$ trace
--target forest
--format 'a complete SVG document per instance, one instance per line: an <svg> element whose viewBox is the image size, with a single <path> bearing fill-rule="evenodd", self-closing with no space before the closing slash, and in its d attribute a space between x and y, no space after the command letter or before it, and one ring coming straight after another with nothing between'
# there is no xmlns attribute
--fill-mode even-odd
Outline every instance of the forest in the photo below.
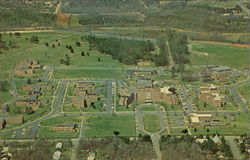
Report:
<svg viewBox="0 0 250 160"><path fill-rule="evenodd" d="M171 31L167 37L162 37L158 38L156 44L149 40L127 39L128 38L98 36L93 34L87 34L82 37L82 39L87 40L90 44L90 49L96 49L102 53L110 55L115 59L117 59L122 63L130 65L134 65L142 61L149 61L153 62L157 66L164 66L169 65L169 56L173 56L174 61L177 66L177 71L184 71L184 64L189 63L188 56L189 54L187 44L187 36L182 34ZM168 40L171 52L170 54L166 43ZM160 49L159 53L155 53L156 46Z"/></svg>
<svg viewBox="0 0 250 160"><path fill-rule="evenodd" d="M28 1L20 0L22 1L5 0L1 0L0 15L1 16L0 21L0 30L8 29L11 27L15 28L22 27L42 27L40 26L49 27L47 26L52 27L54 24L54 15L51 13L53 12L55 3L53 3L49 6L44 4L45 1Z"/></svg>

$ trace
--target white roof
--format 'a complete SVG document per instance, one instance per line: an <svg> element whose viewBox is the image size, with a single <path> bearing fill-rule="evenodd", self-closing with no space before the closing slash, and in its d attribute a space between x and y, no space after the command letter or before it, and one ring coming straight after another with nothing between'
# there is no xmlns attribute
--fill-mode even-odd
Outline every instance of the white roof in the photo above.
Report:
<svg viewBox="0 0 250 160"><path fill-rule="evenodd" d="M160 92L167 94L171 94L173 93L169 91L169 88L171 87L163 87L165 88L160 88Z"/></svg>
<svg viewBox="0 0 250 160"><path fill-rule="evenodd" d="M56 149L62 149L62 142L58 142L56 145Z"/></svg>
<svg viewBox="0 0 250 160"><path fill-rule="evenodd" d="M53 160L60 160L61 156L62 153L59 151L55 151L53 155Z"/></svg>

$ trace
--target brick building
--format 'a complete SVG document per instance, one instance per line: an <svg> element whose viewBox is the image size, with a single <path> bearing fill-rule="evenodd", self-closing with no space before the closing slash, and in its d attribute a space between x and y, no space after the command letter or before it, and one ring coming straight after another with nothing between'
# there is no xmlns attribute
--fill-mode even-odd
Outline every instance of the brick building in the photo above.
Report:
<svg viewBox="0 0 250 160"><path fill-rule="evenodd" d="M138 88L136 91L136 100L140 102L150 103L157 102L164 102L168 104L175 105L179 104L178 103L178 100L176 95L169 90L171 88L169 87L165 87L163 88Z"/></svg>
<svg viewBox="0 0 250 160"><path fill-rule="evenodd" d="M226 98L222 95L221 95L219 90L217 86L211 85L207 85L209 86L202 86L201 85L199 94L198 99L201 100L205 101L207 104L217 107L221 107L226 104L225 99Z"/></svg>
<svg viewBox="0 0 250 160"><path fill-rule="evenodd" d="M231 78L232 80L233 73L232 69L228 67L224 66L211 65L213 66L208 66L206 70L209 77L210 78L214 80L216 80L222 82L226 82L230 80Z"/></svg>
<svg viewBox="0 0 250 160"><path fill-rule="evenodd" d="M14 69L14 73L19 76L30 76L34 74L35 73L35 69L42 68L42 67L37 60L32 60L26 59L28 60L25 60L16 65Z"/></svg>
<svg viewBox="0 0 250 160"><path fill-rule="evenodd" d="M135 94L132 92L133 93L129 92L130 91L126 88L122 88L124 87L120 88L119 89L119 105L126 106L130 105L135 99Z"/></svg>
<svg viewBox="0 0 250 160"><path fill-rule="evenodd" d="M74 93L75 97L72 102L73 106L77 107L78 108L85 108L90 106L95 103L94 102L98 101L98 95L97 93L93 82L77 82L74 87Z"/></svg>
<svg viewBox="0 0 250 160"><path fill-rule="evenodd" d="M7 124L11 124L22 123L24 122L24 117L22 116L15 116L11 117L1 117L0 120L0 130L4 129L5 128Z"/></svg>

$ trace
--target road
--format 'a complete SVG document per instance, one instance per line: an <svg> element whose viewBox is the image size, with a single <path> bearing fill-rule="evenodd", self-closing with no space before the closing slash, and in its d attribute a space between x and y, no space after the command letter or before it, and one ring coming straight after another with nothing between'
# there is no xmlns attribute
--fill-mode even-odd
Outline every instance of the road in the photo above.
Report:
<svg viewBox="0 0 250 160"><path fill-rule="evenodd" d="M247 113L248 111L246 104L244 103L242 99L239 95L237 89L233 86L229 86L228 88L235 101L237 105L241 107L243 113Z"/></svg>
<svg viewBox="0 0 250 160"><path fill-rule="evenodd" d="M107 98L106 103L107 105L106 112L111 113L113 113L115 111L116 101L116 82L111 80L108 80L107 83Z"/></svg>
<svg viewBox="0 0 250 160"><path fill-rule="evenodd" d="M187 91L185 86L177 86L177 87L179 91L179 96L181 100L183 106L183 110L187 112L185 113L189 113L193 112L193 107L189 97L188 96Z"/></svg>
<svg viewBox="0 0 250 160"><path fill-rule="evenodd" d="M66 82L62 81L63 82L59 82L57 89L54 94L53 103L52 101L51 109L50 113L33 121L29 122L28 122L24 124L18 128L13 129L9 130L5 130L4 132L9 131L13 131L16 133L14 137L12 138L36 138L39 128L39 124L44 120L48 119L52 117L60 114L60 111L62 106L62 102L64 97L64 93L66 88Z"/></svg>
<svg viewBox="0 0 250 160"><path fill-rule="evenodd" d="M160 130L156 132L152 132L146 131L144 127L145 127L143 118L145 113L141 109L147 106L145 105L140 105L136 107L136 125L141 132L150 136L153 146L154 149L157 157L157 160L161 160L162 158L161 159L160 141L160 134L167 130L168 130L169 133L168 126L169 126L166 122L167 119L166 114L163 110L162 106L158 105L154 106L157 108L157 111L151 111L150 113L158 115L159 119L160 126ZM147 113L149 113L148 110Z"/></svg>
<svg viewBox="0 0 250 160"><path fill-rule="evenodd" d="M151 142L152 140L153 147L155 150L157 158L157 160L161 160L162 159L160 147L160 137L162 137L158 134L150 134Z"/></svg>

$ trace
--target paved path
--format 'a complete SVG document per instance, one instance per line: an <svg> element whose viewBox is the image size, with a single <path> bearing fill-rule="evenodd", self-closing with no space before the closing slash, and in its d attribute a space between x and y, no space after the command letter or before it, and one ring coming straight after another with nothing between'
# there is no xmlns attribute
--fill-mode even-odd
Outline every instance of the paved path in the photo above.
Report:
<svg viewBox="0 0 250 160"><path fill-rule="evenodd" d="M150 134L151 139L153 146L153 147L155 150L157 158L157 160L161 160L162 158L161 157L160 142L160 137L162 137L158 134Z"/></svg>
<svg viewBox="0 0 250 160"><path fill-rule="evenodd" d="M157 108L157 111L150 112L150 113L154 114L157 114L159 118L160 128L160 130L156 132L150 132L145 130L144 121L143 119L145 112L141 111L142 108L148 106L144 104L144 105L137 106L136 111L136 120L137 124L136 124L138 128L141 132L150 136L153 146L154 149L156 153L157 159L157 160L161 160L162 158L161 159L160 141L160 134L165 131L168 127L168 125L165 120L167 119L166 115L167 114L163 111L162 106L158 105L152 105ZM149 113L149 112L147 110L147 113Z"/></svg>
<svg viewBox="0 0 250 160"><path fill-rule="evenodd" d="M242 160L241 153L235 141L234 142L234 137L230 136L226 136L225 138L229 145L232 152L233 156L235 160Z"/></svg>

